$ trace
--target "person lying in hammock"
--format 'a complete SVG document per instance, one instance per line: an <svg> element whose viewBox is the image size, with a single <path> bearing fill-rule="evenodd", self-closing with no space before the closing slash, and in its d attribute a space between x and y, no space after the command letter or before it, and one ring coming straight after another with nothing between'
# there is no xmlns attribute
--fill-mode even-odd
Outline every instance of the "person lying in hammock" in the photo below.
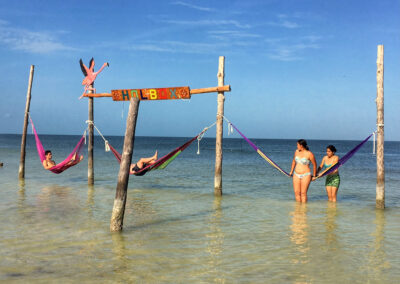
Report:
<svg viewBox="0 0 400 284"><path fill-rule="evenodd" d="M138 162L135 164L131 164L130 169L130 174L134 174L138 176L144 175L147 171L148 170L143 170L142 172L142 169L149 165L151 165L155 163L157 161L158 157L158 153L157 149L155 153L152 157L144 158L140 158Z"/></svg>
<svg viewBox="0 0 400 284"><path fill-rule="evenodd" d="M46 160L43 160L43 165L44 169L48 170L55 166L56 164L54 160L52 160L52 153L50 150L46 150L45 153ZM82 161L83 157L83 155L81 155L77 161L76 156L76 152L73 157L71 159L66 165L73 165L77 164Z"/></svg>

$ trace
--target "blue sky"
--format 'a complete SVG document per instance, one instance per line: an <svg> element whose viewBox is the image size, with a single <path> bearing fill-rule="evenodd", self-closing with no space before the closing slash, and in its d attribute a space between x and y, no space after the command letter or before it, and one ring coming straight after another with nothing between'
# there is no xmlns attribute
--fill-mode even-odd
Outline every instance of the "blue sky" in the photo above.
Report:
<svg viewBox="0 0 400 284"><path fill-rule="evenodd" d="M231 85L233 91L226 94L225 115L248 136L256 138L325 139L363 139L376 128L376 60L378 43L385 46L385 139L400 140L398 128L400 124L400 0L362 1L251 0L241 1L207 1L193 0L173 1L10 1L0 0L0 88L0 133L22 133L22 128L30 64L35 66L35 71L30 112L40 133L53 134L82 134L87 118L87 99L77 100L84 90L81 84L83 77L78 63L81 57L87 65L91 57L95 58L97 70L105 61L111 64L97 78L95 85L97 92L109 92L113 89L182 86L197 88L217 86L218 56L225 56L225 83ZM141 103L136 134L150 136L193 136L215 120L217 109L217 94L194 95L190 101L161 101ZM95 122L105 135L124 135L128 104L104 98L95 100ZM213 129L209 135L216 135Z"/></svg>

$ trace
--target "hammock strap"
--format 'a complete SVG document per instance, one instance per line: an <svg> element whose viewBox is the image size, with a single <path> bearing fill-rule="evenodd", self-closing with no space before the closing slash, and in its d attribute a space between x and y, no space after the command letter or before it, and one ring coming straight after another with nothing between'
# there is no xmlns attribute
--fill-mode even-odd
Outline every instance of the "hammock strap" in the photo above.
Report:
<svg viewBox="0 0 400 284"><path fill-rule="evenodd" d="M376 153L376 131L374 131L373 134L373 146L372 144L373 148L373 155L377 154Z"/></svg>
<svg viewBox="0 0 400 284"><path fill-rule="evenodd" d="M202 139L204 135L207 130L217 124L216 123L215 121L214 123L209 126L204 128L201 133L197 136L198 146L197 155L201 154L200 153L200 142Z"/></svg>
<svg viewBox="0 0 400 284"><path fill-rule="evenodd" d="M93 126L102 138L104 140L105 144L105 151L108 152L110 151L110 148L108 140L105 139L105 138L100 131L96 126L93 121L87 120L86 122L88 125L89 128L89 125L93 125Z"/></svg>

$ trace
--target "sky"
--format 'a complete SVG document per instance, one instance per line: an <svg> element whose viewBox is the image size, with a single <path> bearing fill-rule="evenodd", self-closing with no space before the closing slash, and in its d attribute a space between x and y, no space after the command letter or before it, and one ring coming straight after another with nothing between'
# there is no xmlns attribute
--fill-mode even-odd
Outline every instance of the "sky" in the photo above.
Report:
<svg viewBox="0 0 400 284"><path fill-rule="evenodd" d="M225 56L225 84L230 85L233 91L225 93L224 115L250 138L287 139L361 140L376 129L376 75L377 45L384 44L385 140L400 141L400 0L367 1L363 0L248 0L210 1L206 0L110 1L46 1L24 0L12 1L0 0L0 133L15 134L22 133L30 66L35 65L30 112L39 134L82 134L88 118L87 98L78 99L83 92L82 81L84 77L78 64L81 58L86 65L93 56L96 72L105 61L110 64L97 77L95 86L98 93L106 93L116 89L126 89L188 86L192 89L218 86L217 76L219 56ZM136 132L137 136L194 136L217 119L217 93L193 95L191 100L179 100L140 102ZM94 101L94 122L104 135L124 135L129 104L125 102L115 102L108 98L99 98ZM215 137L215 130L210 130L208 136ZM225 123L224 134L227 138L227 127Z"/></svg>

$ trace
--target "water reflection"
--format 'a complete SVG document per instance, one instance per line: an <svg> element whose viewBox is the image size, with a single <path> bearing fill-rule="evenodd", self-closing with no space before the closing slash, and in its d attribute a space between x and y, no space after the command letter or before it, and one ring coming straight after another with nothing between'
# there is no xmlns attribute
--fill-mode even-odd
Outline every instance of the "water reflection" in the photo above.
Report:
<svg viewBox="0 0 400 284"><path fill-rule="evenodd" d="M114 256L115 261L113 261L114 267L114 271L118 272L122 272L127 270L129 268L128 265L128 259L126 255L126 251L125 238L123 234L119 232L116 232L111 234L113 246L112 251L113 251L115 258Z"/></svg>
<svg viewBox="0 0 400 284"><path fill-rule="evenodd" d="M385 210L375 210L375 231L371 234L374 238L372 243L370 245L371 250L369 254L367 271L368 275L368 279L385 282L385 280L388 281L388 280L384 272L391 267L391 265L387 257L385 249L385 227L386 223Z"/></svg>
<svg viewBox="0 0 400 284"><path fill-rule="evenodd" d="M337 227L336 219L337 215L337 203L331 202L327 202L326 216L325 223L326 233L325 237L327 246L336 249L337 247L337 233L336 235Z"/></svg>
<svg viewBox="0 0 400 284"><path fill-rule="evenodd" d="M308 238L309 230L308 232L307 215L307 204L300 203L296 202L295 208L293 212L291 212L292 218L292 224L290 227L292 233L290 239L295 246L297 251L300 253L298 259L294 259L293 262L296 263L301 262L299 263L304 263L308 262L307 258L307 254L309 250Z"/></svg>
<svg viewBox="0 0 400 284"><path fill-rule="evenodd" d="M223 212L221 207L222 197L216 196L213 203L213 212L210 216L209 221L209 231L206 235L207 243L207 251L210 257L208 262L209 266L209 271L210 275L214 282L219 283L225 283L225 278L223 277L223 273L220 269L222 262L222 258L224 238L224 233L221 228L221 220L223 216Z"/></svg>
<svg viewBox="0 0 400 284"><path fill-rule="evenodd" d="M62 220L71 218L75 218L72 216L80 213L79 199L74 195L71 187L55 185L47 186L42 188L36 197L37 202L37 213L49 219L53 219Z"/></svg>
<svg viewBox="0 0 400 284"><path fill-rule="evenodd" d="M293 275L290 276L294 283L307 283L309 279L305 270L306 264L310 263L309 262L309 253L310 249L309 238L309 226L307 222L307 203L302 203L296 202L294 210L291 213L292 219L292 223L290 227L291 231L290 240L293 245L294 251L291 256L292 258L292 262L296 267L293 271Z"/></svg>
<svg viewBox="0 0 400 284"><path fill-rule="evenodd" d="M95 191L94 189L94 185L88 185L88 190L86 206L87 204L87 210L91 217L93 217L93 209L95 204L94 199L94 195Z"/></svg>
<svg viewBox="0 0 400 284"><path fill-rule="evenodd" d="M26 196L25 195L25 180L19 180L18 200L18 208L20 209L24 209L25 205Z"/></svg>

